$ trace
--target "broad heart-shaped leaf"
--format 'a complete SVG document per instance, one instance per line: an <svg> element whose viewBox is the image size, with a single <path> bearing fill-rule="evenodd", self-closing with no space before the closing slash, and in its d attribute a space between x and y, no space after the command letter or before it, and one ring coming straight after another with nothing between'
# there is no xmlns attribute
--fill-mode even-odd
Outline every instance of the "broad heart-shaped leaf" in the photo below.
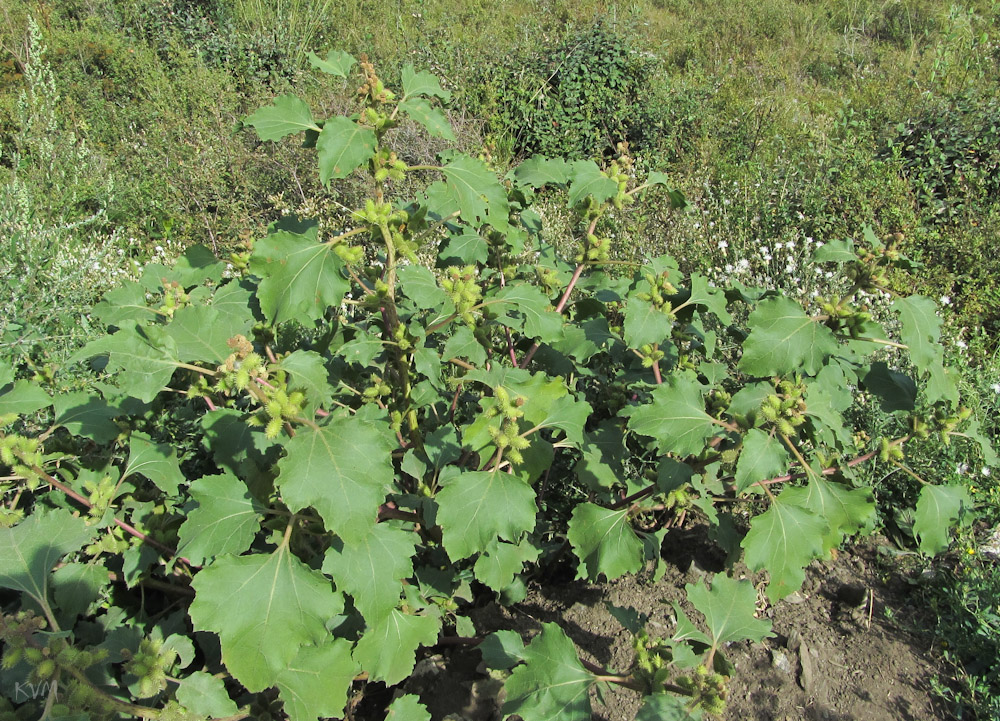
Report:
<svg viewBox="0 0 1000 721"><path fill-rule="evenodd" d="M291 375L287 385L292 389L299 389L305 393L309 408L314 410L320 407L330 407L332 400L332 394L327 367L322 356L315 351L308 351L299 349L281 359L278 366Z"/></svg>
<svg viewBox="0 0 1000 721"><path fill-rule="evenodd" d="M650 303L635 297L630 297L627 302L625 313L625 320L623 329L625 341L630 348L638 349L647 344L663 344L670 339L672 324L670 318Z"/></svg>
<svg viewBox="0 0 1000 721"><path fill-rule="evenodd" d="M357 62L355 58L346 52L331 49L324 60L312 52L308 53L308 58L312 66L320 71L346 79L352 68Z"/></svg>
<svg viewBox="0 0 1000 721"><path fill-rule="evenodd" d="M78 361L100 355L108 355L107 370L112 372L118 370L117 385L120 390L146 403L151 402L169 382L178 363L175 343L161 326L141 326L126 324L118 332L90 342L71 357L71 361Z"/></svg>
<svg viewBox="0 0 1000 721"><path fill-rule="evenodd" d="M412 299L421 309L431 310L440 306L449 300L449 296L438 283L433 273L426 267L419 265L406 265L397 268L397 275L408 298Z"/></svg>
<svg viewBox="0 0 1000 721"><path fill-rule="evenodd" d="M947 377L947 370L942 367L943 350L939 342L941 320L936 313L936 305L933 300L920 296L895 299L890 307L899 314L900 324L900 337L908 347L910 359L921 374L929 372L930 378L925 388L928 402L934 402L941 399L958 400L953 378L949 384Z"/></svg>
<svg viewBox="0 0 1000 721"><path fill-rule="evenodd" d="M69 511L57 509L49 512L37 511L13 527L0 529L0 587L21 591L32 597L41 605L48 606L49 574L62 557L78 550L88 543L97 531L97 527L88 527L83 519L71 515Z"/></svg>
<svg viewBox="0 0 1000 721"><path fill-rule="evenodd" d="M405 99L416 96L437 97L444 101L448 101L451 96L450 91L443 90L437 77L426 71L414 72L413 64L408 64L402 68L401 79Z"/></svg>
<svg viewBox="0 0 1000 721"><path fill-rule="evenodd" d="M10 383L14 380L14 371L9 362L0 360L0 389Z"/></svg>
<svg viewBox="0 0 1000 721"><path fill-rule="evenodd" d="M543 623L541 632L523 651L524 664L517 667L505 684L507 698L502 710L503 716L516 713L525 721L577 721L591 718L589 689L596 681L595 677L582 666L573 643L556 623Z"/></svg>
<svg viewBox="0 0 1000 721"><path fill-rule="evenodd" d="M328 246L316 242L314 230L308 236L282 231L277 231L257 242L250 263L252 271L262 278L258 288L258 297L261 309L268 321L274 325L293 319L307 326L323 317L328 307L340 305L350 285L341 273L343 262Z"/></svg>
<svg viewBox="0 0 1000 721"><path fill-rule="evenodd" d="M301 647L322 644L329 636L325 623L343 611L343 597L334 592L328 579L319 572L312 570L292 555L287 546L283 545L273 553L236 557L223 555L197 573L192 583L196 596L188 611L195 630L216 632L220 638L223 660L231 674L251 692L259 692L274 685L277 677L297 656Z"/></svg>
<svg viewBox="0 0 1000 721"><path fill-rule="evenodd" d="M838 547L846 535L853 534L866 526L875 514L876 508L871 489L867 488L850 489L842 484L829 481L824 478L813 476L805 488L788 489L785 493L789 502L797 502L827 522L829 529L824 538L823 550L825 555L833 548Z"/></svg>
<svg viewBox="0 0 1000 721"><path fill-rule="evenodd" d="M763 300L751 314L749 321L751 331L743 346L743 355L739 363L739 369L751 375L762 377L788 374L801 369L812 375L816 374L828 357L836 352L839 346L831 330L810 318L799 304L788 298L780 297Z"/></svg>
<svg viewBox="0 0 1000 721"><path fill-rule="evenodd" d="M136 473L143 475L169 496L176 496L180 485L186 480L180 469L175 449L167 444L155 444L147 434L133 433L130 439L130 451L129 460L122 475L122 480Z"/></svg>
<svg viewBox="0 0 1000 721"><path fill-rule="evenodd" d="M124 413L121 409L109 405L103 399L82 391L57 396L51 400L56 417L55 424L65 427L71 434L87 437L99 443L106 443L117 437L121 430L111 419ZM3 398L0 396L0 410L3 406Z"/></svg>
<svg viewBox="0 0 1000 721"><path fill-rule="evenodd" d="M698 453L703 449L706 442L720 430L718 422L706 413L702 395L703 387L695 380L675 375L666 383L657 386L652 392L650 402L629 410L628 428L633 432L654 438L661 452L672 452L681 457Z"/></svg>
<svg viewBox="0 0 1000 721"><path fill-rule="evenodd" d="M940 330L941 320L936 314L937 306L932 299L921 296L911 296L894 300L891 307L899 315L901 326L901 339L908 345L910 359L919 370L924 371L933 363L940 360L942 353L940 342Z"/></svg>
<svg viewBox="0 0 1000 721"><path fill-rule="evenodd" d="M642 706L633 721L701 721L703 717L701 708L688 709L685 697L678 696L668 693L661 693L644 697Z"/></svg>
<svg viewBox="0 0 1000 721"><path fill-rule="evenodd" d="M758 642L771 633L771 621L755 618L757 592L753 584L748 581L738 581L720 573L713 578L710 590L701 580L696 584L686 584L687 597L694 607L703 614L712 640L713 647L717 648L726 643L748 639Z"/></svg>
<svg viewBox="0 0 1000 721"><path fill-rule="evenodd" d="M128 320L143 323L161 316L154 308L149 307L146 297L147 290L137 282L128 282L118 288L108 291L103 298L93 309L93 314L108 326L119 326Z"/></svg>
<svg viewBox="0 0 1000 721"><path fill-rule="evenodd" d="M720 290L709 286L706 278L695 273L690 279L691 284L690 297L687 302L703 306L715 315L722 323L727 325L732 322L732 318L727 309L727 300L724 293Z"/></svg>
<svg viewBox="0 0 1000 721"><path fill-rule="evenodd" d="M331 178L345 178L357 168L372 158L377 141L373 129L363 127L348 118L340 116L326 121L316 141L317 155L321 182L327 187Z"/></svg>
<svg viewBox="0 0 1000 721"><path fill-rule="evenodd" d="M21 380L16 382L6 391L0 394L0 415L14 414L19 415L32 413L53 403L52 399L48 395L42 388L26 380Z"/></svg>
<svg viewBox="0 0 1000 721"><path fill-rule="evenodd" d="M922 553L933 555L947 548L949 544L949 530L963 511L972 508L971 499L966 488L962 486L925 485L921 490L916 506L913 530L920 540L919 548Z"/></svg>
<svg viewBox="0 0 1000 721"><path fill-rule="evenodd" d="M419 697L409 694L398 698L389 706L387 715L385 721L431 721L431 716L424 705L419 702Z"/></svg>
<svg viewBox="0 0 1000 721"><path fill-rule="evenodd" d="M874 362L870 367L863 379L864 388L876 395L879 399L882 410L886 412L892 412L898 410L910 411L914 409L917 393L917 387L913 380L904 374L890 369L884 362Z"/></svg>
<svg viewBox="0 0 1000 721"><path fill-rule="evenodd" d="M824 520L797 504L801 497L792 493L791 502L785 498L789 488L777 497L767 511L751 520L751 527L741 544L745 551L745 563L753 570L766 569L771 577L766 592L772 601L779 600L799 589L804 579L804 568L812 560L823 555L823 540L830 527Z"/></svg>
<svg viewBox="0 0 1000 721"><path fill-rule="evenodd" d="M462 219L476 228L488 223L499 230L504 231L508 229L509 206L505 190L494 173L480 160L462 154L441 168L447 179L443 182L435 183L427 189L432 212L445 217L457 211Z"/></svg>
<svg viewBox="0 0 1000 721"><path fill-rule="evenodd" d="M197 501L198 507L189 513L178 531L179 541L178 554L187 558L197 566L219 555L243 553L249 548L259 527L259 521L263 510L251 496L245 483L228 472L223 474L203 477L192 482L188 490L192 498Z"/></svg>
<svg viewBox="0 0 1000 721"><path fill-rule="evenodd" d="M412 558L417 538L414 533L397 529L382 523L373 527L366 537L347 544L336 538L326 553L322 568L324 572L333 577L338 589L353 596L355 605L369 625L376 625L385 620L391 610L399 604L402 581L412 575Z"/></svg>
<svg viewBox="0 0 1000 721"><path fill-rule="evenodd" d="M477 233L467 233L449 236L446 244L440 251L439 258L440 262L457 263L463 265L485 263L489 253L489 247L485 239Z"/></svg>
<svg viewBox="0 0 1000 721"><path fill-rule="evenodd" d="M581 160L573 163L571 167L569 195L569 206L574 207L588 196L593 196L597 203L602 203L618 193L618 183L604 175L593 160Z"/></svg>
<svg viewBox="0 0 1000 721"><path fill-rule="evenodd" d="M292 721L317 721L317 719L338 718L342 716L347 700L347 692L359 670L358 664L352 659L350 642L343 639L331 639L317 646L303 646L290 664L277 675L276 682L285 712Z"/></svg>
<svg viewBox="0 0 1000 721"><path fill-rule="evenodd" d="M537 288L525 282L507 286L489 298L490 309L498 313L497 322L520 331L522 325L525 335L545 343L551 343L561 338L563 316L552 309L548 298ZM518 320L508 315L509 311L516 311L524 320Z"/></svg>
<svg viewBox="0 0 1000 721"><path fill-rule="evenodd" d="M567 537L581 562L578 572L578 578L588 578L595 581L603 572L610 581L626 574L637 572L643 565L643 544L628 522L628 508L617 510L606 509L591 503L583 503L576 506L571 517Z"/></svg>
<svg viewBox="0 0 1000 721"><path fill-rule="evenodd" d="M735 476L737 492L741 492L754 483L780 475L787 470L790 462L789 453L781 440L759 429L753 428L745 435L742 450L737 465Z"/></svg>
<svg viewBox="0 0 1000 721"><path fill-rule="evenodd" d="M474 567L474 572L477 580L499 593L513 582L515 576L522 571L524 563L535 561L540 553L540 549L524 541L518 544L512 544L495 541L489 549L479 556Z"/></svg>
<svg viewBox="0 0 1000 721"><path fill-rule="evenodd" d="M534 529L536 509L534 490L517 476L500 471L476 471L458 474L446 481L446 485L435 497L438 507L437 520L442 529L444 547L454 562L489 549L497 537L514 543L523 534Z"/></svg>
<svg viewBox="0 0 1000 721"><path fill-rule="evenodd" d="M238 708L236 703L231 699L225 687L224 680L202 671L196 671L185 676L177 689L176 694L177 701L189 712L204 718L220 718L237 714Z"/></svg>
<svg viewBox="0 0 1000 721"><path fill-rule="evenodd" d="M833 262L841 264L858 260L852 239L829 241L815 250L813 254L813 262Z"/></svg>
<svg viewBox="0 0 1000 721"><path fill-rule="evenodd" d="M456 139L450 123L441 111L433 107L425 100L421 98L407 98L400 103L398 107L412 119L424 127L430 135L452 141Z"/></svg>
<svg viewBox="0 0 1000 721"><path fill-rule="evenodd" d="M203 305L192 305L177 310L171 322L166 327L166 332L175 342L178 360L185 362L205 361L221 365L233 351L226 342L234 336L247 334L252 324L252 316L241 320L231 315L224 315L215 307Z"/></svg>
<svg viewBox="0 0 1000 721"><path fill-rule="evenodd" d="M378 509L390 488L394 475L390 454L396 445L387 424L382 421L371 421L355 416L336 415L330 417L327 423L317 428L302 428L285 444L286 456L278 462L279 474L275 482L284 501L293 512L311 506L321 515L328 531L338 534L347 544L360 541L369 535L376 521Z"/></svg>
<svg viewBox="0 0 1000 721"><path fill-rule="evenodd" d="M363 671L367 671L371 680L382 681L392 686L410 675L415 665L415 651L420 646L432 646L436 644L441 623L440 618L404 614L399 609L393 609L380 623L369 626L354 650L354 659L359 662Z"/></svg>
<svg viewBox="0 0 1000 721"><path fill-rule="evenodd" d="M533 156L520 164L513 173L518 185L539 188L549 184L558 185L566 185L569 181L571 165L561 158L552 159L541 156Z"/></svg>
<svg viewBox="0 0 1000 721"><path fill-rule="evenodd" d="M271 105L263 107L244 119L244 124L253 126L262 141L277 140L290 134L308 130L320 131L320 127L316 124L309 107L303 100L293 95L283 95L276 98Z"/></svg>

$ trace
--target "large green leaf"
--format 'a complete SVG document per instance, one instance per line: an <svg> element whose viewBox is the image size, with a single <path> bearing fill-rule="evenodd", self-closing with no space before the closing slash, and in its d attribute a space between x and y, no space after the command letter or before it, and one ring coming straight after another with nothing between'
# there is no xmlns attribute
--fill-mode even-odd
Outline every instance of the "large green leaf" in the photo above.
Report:
<svg viewBox="0 0 1000 721"><path fill-rule="evenodd" d="M713 647L717 648L727 643L749 639L758 642L771 633L771 621L755 618L757 591L750 581L739 581L724 575L719 574L714 577L709 588L701 580L696 584L686 584L687 597L694 607L703 614L712 640Z"/></svg>
<svg viewBox="0 0 1000 721"><path fill-rule="evenodd" d="M872 364L863 379L864 388L878 397L882 410L886 412L891 412L899 410L912 411L915 407L917 388L913 380L904 374L891 369L883 362L877 362Z"/></svg>
<svg viewBox="0 0 1000 721"><path fill-rule="evenodd" d="M398 698L389 706L387 715L385 721L431 721L431 716L424 705L419 702L419 697L412 695L405 695Z"/></svg>
<svg viewBox="0 0 1000 721"><path fill-rule="evenodd" d="M578 659L575 646L558 625L544 622L541 633L523 650L524 664L517 667L505 684L507 699L503 707L503 715L517 714L525 721L577 721L591 718L589 689L596 681L594 676L584 668Z"/></svg>
<svg viewBox="0 0 1000 721"><path fill-rule="evenodd" d="M569 195L569 207L574 207L588 196L593 196L597 203L602 203L618 193L618 183L604 175L593 160L581 160L573 163L571 167Z"/></svg>
<svg viewBox="0 0 1000 721"><path fill-rule="evenodd" d="M742 450L737 465L735 476L737 491L741 492L756 482L781 475L787 470L790 462L789 453L781 440L759 429L753 428L745 435Z"/></svg>
<svg viewBox="0 0 1000 721"><path fill-rule="evenodd" d="M438 283L433 273L426 267L419 265L406 265L397 268L397 275L408 298L412 299L422 310L430 310L438 307L449 301L449 296Z"/></svg>
<svg viewBox="0 0 1000 721"><path fill-rule="evenodd" d="M703 717L701 708L688 709L686 698L667 693L661 693L644 697L643 704L635 718L635 721L701 721Z"/></svg>
<svg viewBox="0 0 1000 721"><path fill-rule="evenodd" d="M321 407L329 408L332 403L332 389L330 384L328 371L323 357L315 351L310 351L299 349L282 358L278 364L280 368L291 375L288 384L289 388L301 390L305 393L309 409L314 410Z"/></svg>
<svg viewBox="0 0 1000 721"><path fill-rule="evenodd" d="M71 361L77 361L101 355L109 356L106 368L109 372L119 371L116 383L120 389L146 403L151 402L169 382L178 363L175 342L161 326L141 326L127 324L117 332L91 342L71 357Z"/></svg>
<svg viewBox="0 0 1000 721"><path fill-rule="evenodd" d="M840 483L832 482L821 477L813 476L805 488L789 489L788 501L797 503L808 509L827 522L829 529L824 538L824 554L840 545L845 535L850 535L864 528L874 517L876 509L871 489L867 487L852 489Z"/></svg>
<svg viewBox="0 0 1000 721"><path fill-rule="evenodd" d="M628 509L610 510L591 503L581 503L575 507L569 525L567 537L581 562L577 577L595 580L603 573L610 581L625 574L637 572L643 566L643 543L630 525Z"/></svg>
<svg viewBox="0 0 1000 721"><path fill-rule="evenodd" d="M505 190L494 173L480 160L462 154L441 168L446 177L446 181L433 184L428 190L434 212L443 215L449 215L457 210L464 221L475 227L488 223L499 230L507 230L508 224L509 206Z"/></svg>
<svg viewBox="0 0 1000 721"><path fill-rule="evenodd" d="M794 493L789 501L784 497L790 488L775 499L767 511L751 520L751 527L741 544L745 551L745 563L753 570L766 569L771 577L766 592L772 601L777 601L799 589L804 579L804 568L809 562L823 554L823 539L828 532L829 524L798 504L799 498Z"/></svg>
<svg viewBox="0 0 1000 721"><path fill-rule="evenodd" d="M561 158L548 158L541 156L533 156L520 164L514 172L518 185L540 188L547 184L560 185L566 185L569 181L571 165Z"/></svg>
<svg viewBox="0 0 1000 721"><path fill-rule="evenodd" d="M332 49L328 53L326 58L321 58L312 52L308 53L308 58L312 66L320 71L346 79L352 68L357 62L355 58L346 52Z"/></svg>
<svg viewBox="0 0 1000 721"><path fill-rule="evenodd" d="M376 625L383 622L391 610L399 604L402 581L412 574L412 558L417 538L414 533L397 529L382 523L371 529L368 535L349 544L336 539L326 553L322 570L333 577L338 589L353 596L354 603L369 625Z"/></svg>
<svg viewBox="0 0 1000 721"><path fill-rule="evenodd" d="M394 608L381 622L369 626L355 648L354 656L371 680L383 681L388 685L396 684L411 674L415 664L415 651L420 646L432 646L436 644L441 623L440 619L429 616L408 615Z"/></svg>
<svg viewBox="0 0 1000 721"><path fill-rule="evenodd" d="M563 316L552 309L549 299L537 287L524 283L507 286L489 298L492 310L498 313L497 321L502 324L517 330L523 329L526 336L548 344L557 340L562 336ZM520 319L511 316L510 311L516 312Z"/></svg>
<svg viewBox="0 0 1000 721"><path fill-rule="evenodd" d="M326 186L332 178L345 178L361 165L369 161L375 153L376 137L373 130L364 127L346 117L339 116L326 121L316 141L317 157L321 182Z"/></svg>
<svg viewBox="0 0 1000 721"><path fill-rule="evenodd" d="M327 528L349 543L360 541L369 535L376 521L378 508L389 491L394 475L390 454L396 444L386 423L370 421L354 416L337 415L318 428L300 428L295 436L285 444L286 456L278 464L279 474L275 482L285 503L295 512L311 505L321 515Z"/></svg>
<svg viewBox="0 0 1000 721"><path fill-rule="evenodd" d="M445 482L444 488L434 497L438 504L437 520L442 528L443 544L452 560L456 561L489 549L497 537L515 543L522 533L529 532L534 528L536 511L535 494L532 488L516 476L500 471L477 471L458 474Z"/></svg>
<svg viewBox="0 0 1000 721"><path fill-rule="evenodd" d="M0 415L14 414L21 415L32 413L53 403L53 401L43 389L37 385L26 380L19 380L10 388L0 395Z"/></svg>
<svg viewBox="0 0 1000 721"><path fill-rule="evenodd" d="M916 506L913 529L920 541L919 547L922 553L933 555L947 548L949 544L949 531L962 512L972 507L972 501L965 486L926 485L922 487Z"/></svg>
<svg viewBox="0 0 1000 721"><path fill-rule="evenodd" d="M178 532L179 541L178 554L187 558L196 565L202 565L207 559L226 554L240 554L247 550L260 527L259 522L263 510L250 495L245 483L229 473L203 477L192 482L188 490L192 498L198 503L198 507L188 513Z"/></svg>
<svg viewBox="0 0 1000 721"><path fill-rule="evenodd" d="M673 375L668 382L657 386L652 393L650 402L629 410L628 428L633 432L654 438L661 452L671 452L683 457L701 452L707 442L720 431L719 423L706 412L702 394L703 388L697 381Z"/></svg>
<svg viewBox="0 0 1000 721"><path fill-rule="evenodd" d="M261 140L277 140L290 134L308 130L320 131L320 127L316 124L309 107L303 100L293 95L283 95L276 98L272 104L261 108L251 115L245 118L244 123L253 126Z"/></svg>
<svg viewBox="0 0 1000 721"><path fill-rule="evenodd" d="M405 99L416 96L437 97L446 102L451 98L451 93L441 88L439 78L426 71L415 72L412 64L407 64L402 68L401 79Z"/></svg>
<svg viewBox="0 0 1000 721"><path fill-rule="evenodd" d="M275 680L287 715L293 721L317 721L317 719L338 718L342 716L347 700L347 693L360 668L351 655L351 644L343 639L331 639L318 646L303 646L289 665L278 673Z"/></svg>
<svg viewBox="0 0 1000 721"><path fill-rule="evenodd" d="M0 529L0 587L24 592L46 607L48 600L49 574L62 557L78 550L88 543L97 531L97 527L88 527L83 519L72 515L65 509L58 509L48 512L38 510L14 527Z"/></svg>
<svg viewBox="0 0 1000 721"><path fill-rule="evenodd" d="M154 308L149 307L146 296L147 290L137 282L128 282L120 287L107 292L102 299L93 309L93 314L108 326L119 326L128 321L143 323L161 316Z"/></svg>
<svg viewBox="0 0 1000 721"><path fill-rule="evenodd" d="M122 480L136 473L143 475L169 496L176 496L180 485L186 480L180 469L175 449L171 445L154 443L148 435L140 433L133 433L130 439L130 453L128 462L122 474Z"/></svg>
<svg viewBox="0 0 1000 721"><path fill-rule="evenodd" d="M901 326L900 335L903 341L909 347L909 358L920 371L927 371L932 364L939 363L942 356L942 348L940 344L940 333L941 319L937 314L937 304L929 298L920 295L894 299L891 307L899 316Z"/></svg>
<svg viewBox="0 0 1000 721"><path fill-rule="evenodd" d="M199 572L191 583L197 594L188 612L196 630L216 632L220 638L223 660L230 672L251 692L259 692L274 685L279 674L290 666L302 647L321 644L330 636L325 623L343 611L343 597L334 592L328 579L320 572L312 570L292 555L287 546L283 545L273 553L238 557L222 556Z"/></svg>
<svg viewBox="0 0 1000 721"><path fill-rule="evenodd" d="M175 342L178 360L185 362L204 361L219 365L233 352L226 342L234 336L247 334L252 324L252 318L241 319L232 315L225 315L213 306L194 305L178 309L165 331Z"/></svg>
<svg viewBox="0 0 1000 721"><path fill-rule="evenodd" d="M421 98L408 98L399 103L399 108L415 121L421 125L433 136L443 138L450 141L455 141L456 137L448 120L441 111L433 107L425 100Z"/></svg>
<svg viewBox="0 0 1000 721"><path fill-rule="evenodd" d="M477 580L499 593L513 582L515 576L523 570L523 564L537 559L541 550L525 541L515 544L496 541L484 552L480 555L475 564L474 571Z"/></svg>
<svg viewBox="0 0 1000 721"><path fill-rule="evenodd" d="M717 317L722 323L727 325L732 322L732 318L727 309L727 300L723 291L708 285L708 279L695 273L690 279L691 284L690 297L687 302L705 307Z"/></svg>
<svg viewBox="0 0 1000 721"><path fill-rule="evenodd" d="M670 340L672 325L671 319L649 302L633 297L629 297L625 310L624 339L630 348L638 349L647 344L665 344Z"/></svg>
<svg viewBox="0 0 1000 721"><path fill-rule="evenodd" d="M800 305L789 298L780 297L763 300L751 314L749 321L751 331L743 346L743 355L739 363L739 369L751 375L764 377L785 374L804 369L808 374L816 374L828 357L836 352L839 346L831 330L808 316Z"/></svg>
<svg viewBox="0 0 1000 721"><path fill-rule="evenodd" d="M344 263L327 245L315 243L315 230L309 236L283 231L276 231L257 243L251 261L251 270L262 278L257 291L261 309L268 321L274 324L295 320L307 326L324 316L328 307L339 307L350 285L341 272Z"/></svg>
<svg viewBox="0 0 1000 721"><path fill-rule="evenodd" d="M177 701L189 712L205 718L220 718L237 714L238 708L236 704L230 697L226 689L224 680L202 671L196 671L184 676L176 691Z"/></svg>
<svg viewBox="0 0 1000 721"><path fill-rule="evenodd" d="M74 393L67 393L52 398L52 407L56 415L56 424L61 426L76 436L84 436L100 443L106 443L115 439L122 430L111 419L124 413L121 409L110 405L103 399L82 391ZM0 409L3 405L3 398L0 396Z"/></svg>

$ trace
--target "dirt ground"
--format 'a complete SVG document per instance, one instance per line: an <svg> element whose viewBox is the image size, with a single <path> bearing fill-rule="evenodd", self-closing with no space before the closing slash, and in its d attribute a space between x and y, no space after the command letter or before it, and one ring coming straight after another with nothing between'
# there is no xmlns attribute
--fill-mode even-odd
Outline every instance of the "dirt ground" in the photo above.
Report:
<svg viewBox="0 0 1000 721"><path fill-rule="evenodd" d="M932 678L948 679L948 670L933 650L933 639L912 598L913 586L895 568L884 541L874 539L841 551L834 560L812 564L802 590L771 606L761 593L758 616L772 619L774 637L758 644L744 642L731 645L724 652L736 667L726 712L719 718L730 721L927 721L952 718L931 693ZM669 636L675 627L670 601L679 600L693 621L701 618L685 602L683 585L721 569L721 559L698 528L669 535L665 552L671 559L664 577L655 584L640 575L598 585L558 577L535 585L524 602L507 609L490 602L471 614L480 634L502 629L517 630L527 642L543 622L557 621L579 647L583 658L612 670L627 670L633 657L628 635L606 609L606 602L633 608L651 617L651 632ZM403 690L419 694L436 721L494 721L499 719L499 682L483 675L478 652L470 648L457 648L422 660ZM632 691L614 687L600 698L593 694L594 721L632 721L640 701Z"/></svg>

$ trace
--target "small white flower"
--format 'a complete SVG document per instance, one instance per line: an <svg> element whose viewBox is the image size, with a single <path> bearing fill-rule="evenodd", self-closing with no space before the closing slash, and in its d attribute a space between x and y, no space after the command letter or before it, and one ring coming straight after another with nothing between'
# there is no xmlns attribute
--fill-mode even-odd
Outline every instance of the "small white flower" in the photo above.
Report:
<svg viewBox="0 0 1000 721"><path fill-rule="evenodd" d="M822 247L824 246L824 242L820 241L817 241L816 244L817 247Z"/></svg>
<svg viewBox="0 0 1000 721"><path fill-rule="evenodd" d="M740 259L737 264L737 268L741 270L748 270L750 265L748 259Z"/></svg>
<svg viewBox="0 0 1000 721"><path fill-rule="evenodd" d="M735 267L731 264L726 264L725 269L726 273L733 273Z"/></svg>
<svg viewBox="0 0 1000 721"><path fill-rule="evenodd" d="M158 245L153 249L158 253L162 253L164 249L163 248L162 246Z"/></svg>
<svg viewBox="0 0 1000 721"><path fill-rule="evenodd" d="M785 244L786 249L790 249L788 250L794 249L795 245L794 241L789 240Z"/></svg>
<svg viewBox="0 0 1000 721"><path fill-rule="evenodd" d="M985 477L989 477L991 473L990 468L986 467L983 467L981 471L981 475Z"/></svg>
<svg viewBox="0 0 1000 721"><path fill-rule="evenodd" d="M808 236L805 238L805 242L807 246L813 244L814 240L812 236Z"/></svg>
<svg viewBox="0 0 1000 721"><path fill-rule="evenodd" d="M718 246L720 250L724 250L729 247L727 246L729 245L727 241L723 240L718 242Z"/></svg>
<svg viewBox="0 0 1000 721"><path fill-rule="evenodd" d="M696 229L700 229L701 225L701 223L700 222L696 222L693 227Z"/></svg>
<svg viewBox="0 0 1000 721"><path fill-rule="evenodd" d="M772 260L772 256L768 253L763 253L762 257L764 261L770 261Z"/></svg>
<svg viewBox="0 0 1000 721"><path fill-rule="evenodd" d="M963 340L959 339L955 343L958 348L963 349L967 349L967 345Z"/></svg>
<svg viewBox="0 0 1000 721"><path fill-rule="evenodd" d="M996 394L1000 394L1000 383L993 383L990 387Z"/></svg>
<svg viewBox="0 0 1000 721"><path fill-rule="evenodd" d="M947 306L951 305L951 299L948 295L944 295L939 299L941 303L941 304Z"/></svg>
<svg viewBox="0 0 1000 721"><path fill-rule="evenodd" d="M960 463L956 468L957 473L961 475L965 475L969 470L969 466L965 463Z"/></svg>

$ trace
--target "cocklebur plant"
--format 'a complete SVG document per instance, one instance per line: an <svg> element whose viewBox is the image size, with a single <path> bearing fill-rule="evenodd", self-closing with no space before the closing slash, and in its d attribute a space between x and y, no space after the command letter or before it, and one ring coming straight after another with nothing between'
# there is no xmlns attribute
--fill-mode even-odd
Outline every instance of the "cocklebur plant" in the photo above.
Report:
<svg viewBox="0 0 1000 721"><path fill-rule="evenodd" d="M452 137L445 114L434 104L450 97L435 77L406 66L396 92L363 60L356 115L317 119L304 100L283 95L245 120L264 141L302 134L323 182L367 173L373 191L345 231L320 238L317 222L286 217L232 266L238 278L204 248L191 248L174 266L150 265L138 280L111 292L92 311L110 330L76 354L103 374L94 390L50 398L42 388L0 367L0 435L8 527L0 531L0 585L20 594L4 611L5 684L26 677L52 679L50 704L70 704L60 680L73 678L80 708L94 718L121 713L148 718L241 718L275 710L296 721L342 716L372 682L399 685L410 675L419 655L442 644L478 644L487 666L506 677L504 712L528 720L589 718L589 689L615 683L643 696L639 719L717 713L726 701L727 643L765 638L771 626L754 617L758 595L752 583L723 574L685 589L699 620L675 606L676 629L669 639L651 635L635 612L615 613L636 639L633 667L617 672L584 662L561 627L547 623L527 645L514 632L475 626L469 604L489 596L514 604L526 597L526 574L572 550L580 578L599 579L661 568L663 535L695 514L734 540L727 551L764 575L772 602L798 589L806 566L873 522L874 500L853 469L875 459L905 467L906 446L932 434L980 443L989 462L996 462L942 362L934 303L919 296L894 300L900 335L894 339L853 300L858 293L881 287L885 270L907 262L873 235L824 244L813 259L851 278L850 291L807 308L778 293L684 275L668 255L637 266L616 261L613 243L595 232L603 214L657 201L683 207L683 198L659 172L632 181L625 147L611 164L532 157L501 178L481 160L453 151L439 165L407 166L392 130L405 115L439 137ZM962 490L921 478L914 528L922 551L936 553L968 501ZM532 204L542 188L564 194L577 220L573 260L558 257ZM900 437L861 440L845 420L857 389L899 417ZM589 489L563 524L548 516L539 493L557 494L573 482ZM337 51L311 59L318 70L347 80L358 62ZM428 181L419 197L395 197L393 184L416 173ZM429 717L416 697L403 695L391 708L414 718ZM721 507L744 502L754 514L743 529ZM908 352L911 372L879 358L885 348Z"/></svg>

